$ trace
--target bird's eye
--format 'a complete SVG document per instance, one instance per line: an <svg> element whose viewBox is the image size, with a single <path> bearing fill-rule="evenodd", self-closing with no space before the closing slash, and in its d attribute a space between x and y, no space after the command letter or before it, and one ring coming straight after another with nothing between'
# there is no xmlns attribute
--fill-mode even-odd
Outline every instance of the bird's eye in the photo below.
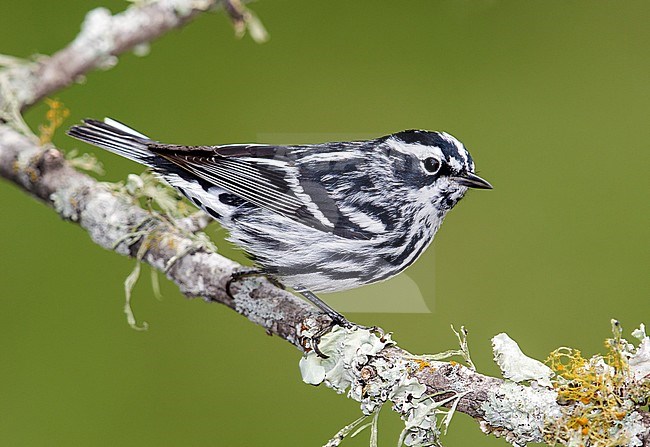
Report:
<svg viewBox="0 0 650 447"><path fill-rule="evenodd" d="M430 157L425 159L423 163L426 170L431 173L435 173L439 171L441 167L441 163L439 159L432 157Z"/></svg>

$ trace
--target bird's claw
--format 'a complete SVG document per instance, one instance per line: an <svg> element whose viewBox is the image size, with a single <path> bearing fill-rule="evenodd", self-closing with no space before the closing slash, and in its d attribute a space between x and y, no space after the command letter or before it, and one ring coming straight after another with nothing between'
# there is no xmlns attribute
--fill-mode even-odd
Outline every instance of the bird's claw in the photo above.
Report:
<svg viewBox="0 0 650 447"><path fill-rule="evenodd" d="M369 331L378 337L383 338L385 334L384 330L377 326L365 326L353 323L341 316L343 318L334 318L327 314L329 322L323 326L313 335L309 338L310 340L309 347L316 353L318 357L325 359L329 358L329 356L325 354L320 350L319 345L321 338L334 328L334 326L339 326L349 330L357 330L355 329Z"/></svg>

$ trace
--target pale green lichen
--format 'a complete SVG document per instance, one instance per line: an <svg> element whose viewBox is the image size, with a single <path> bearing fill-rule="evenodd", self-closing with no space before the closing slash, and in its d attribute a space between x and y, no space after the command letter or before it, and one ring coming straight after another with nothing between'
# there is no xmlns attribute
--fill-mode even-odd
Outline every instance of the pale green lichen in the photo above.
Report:
<svg viewBox="0 0 650 447"><path fill-rule="evenodd" d="M161 182L156 176L149 171L145 171L140 174L128 174L126 182L115 185L116 189L120 190L151 211L159 211L164 215L174 218L180 218L187 217L190 213L190 209L181 202L179 195L165 183Z"/></svg>
<svg viewBox="0 0 650 447"><path fill-rule="evenodd" d="M233 20L233 24L237 38L242 38L248 30L248 33L255 43L264 43L268 41L270 37L264 25L254 12L248 8L244 8L241 12L240 18Z"/></svg>
<svg viewBox="0 0 650 447"><path fill-rule="evenodd" d="M151 47L149 43L140 43L142 44L135 45L132 50L133 54L139 57L144 57L149 55L151 51Z"/></svg>
<svg viewBox="0 0 650 447"><path fill-rule="evenodd" d="M94 154L84 153L79 154L79 150L73 149L66 152L65 157L69 164L76 169L95 173L99 175L104 175L105 173L102 163L98 160Z"/></svg>
<svg viewBox="0 0 650 447"><path fill-rule="evenodd" d="M137 258L134 268L124 281L125 301L123 309L127 319L127 322L132 329L136 330L143 331L148 329L148 323L144 320L141 325L138 324L131 307L131 300L132 290L139 277L141 268L141 260Z"/></svg>
<svg viewBox="0 0 650 447"><path fill-rule="evenodd" d="M403 445L410 446L441 446L440 441L440 437L442 433L446 433L459 401L465 395L469 393L469 391L461 393L452 393L452 396L440 400L434 399L435 396L427 396L410 402L406 402L410 407L403 417L401 418L405 420L405 426L400 435L398 442L398 447ZM439 423L438 416L445 415ZM449 409L444 406L450 404Z"/></svg>
<svg viewBox="0 0 650 447"><path fill-rule="evenodd" d="M539 361L526 356L521 350L516 342L510 338L507 334L501 333L492 338L492 342L494 359L500 368L504 377L518 383L526 381L535 381L542 386L551 387L551 379L553 372L550 368Z"/></svg>
<svg viewBox="0 0 650 447"><path fill-rule="evenodd" d="M465 393L457 393L450 390L451 396L440 400L437 396L426 395L426 386L418 381L413 373L420 370L425 361L414 356L390 355L385 350L395 344L389 335L378 335L372 331L357 327L349 329L336 326L331 332L323 336L318 344L318 350L328 358L321 357L313 350L308 352L300 361L300 369L304 381L313 385L322 383L340 393L347 392L348 397L360 402L362 412L367 416L377 413L386 402L392 402L392 407L406 423L399 439L399 445L417 446L430 445L439 445L439 438L443 429L446 431L459 400ZM308 320L300 330L301 337L314 337L317 332L316 322ZM325 445L334 446L339 444L349 430L345 427ZM371 445L376 438L376 433L371 435ZM368 425L376 430L376 425Z"/></svg>
<svg viewBox="0 0 650 447"><path fill-rule="evenodd" d="M149 216L134 227L134 230L112 242L115 250L125 244L129 246L140 240L142 241L136 254L136 263L133 270L124 281L125 299L124 310L129 326L137 330L146 330L149 325L145 322L138 324L131 307L131 300L132 290L140 275L140 265L148 250L157 245L173 246L173 239L165 238L153 230L152 225L157 221L164 221L192 241L181 247L172 247L177 251L162 268L167 273L183 256L197 251L216 252L217 250L213 243L205 233L188 231L180 224L180 220L189 216L194 211L184 203L173 189L161 181L148 170L139 175L129 174L125 182L103 184L110 190L118 193L150 211ZM154 296L160 299L160 292L157 275L152 271L151 279ZM62 201L55 197L55 204Z"/></svg>
<svg viewBox="0 0 650 447"><path fill-rule="evenodd" d="M424 364L429 361L439 361L446 360L450 358L458 356L463 358L470 369L476 371L476 368L471 358L468 345L467 338L468 333L464 326L461 326L460 332L455 330L454 326L451 324L451 328L458 340L460 348L432 354L412 355L408 358L410 358Z"/></svg>
<svg viewBox="0 0 650 447"><path fill-rule="evenodd" d="M31 68L31 61L0 54L0 120L6 122L21 134L35 140L34 135L22 116L21 107L32 95L33 86L30 82L32 78L30 70Z"/></svg>
<svg viewBox="0 0 650 447"><path fill-rule="evenodd" d="M300 369L303 374L303 380L313 385L323 382L338 393L344 393L355 381L354 369L359 370L369 361L369 357L376 355L386 346L395 344L390 338L390 334L386 335L384 339L378 337L370 331L358 328L348 329L336 325L329 333L323 336L318 344L319 350L329 358L323 358L317 355L315 351L311 351L300 360ZM365 410L363 414L370 414L374 408Z"/></svg>
<svg viewBox="0 0 650 447"><path fill-rule="evenodd" d="M256 43L263 43L269 40L269 35L261 21L241 0L226 0L219 3L226 11L230 18L234 28L236 37L242 38L247 32Z"/></svg>
<svg viewBox="0 0 650 447"><path fill-rule="evenodd" d="M323 447L337 447L348 435L353 438L366 429L370 427L370 432L369 447L377 447L378 431L378 418L380 410L379 408L373 415L365 415L342 428L339 432L326 443ZM359 425L369 418L372 416L371 422L365 424L360 426Z"/></svg>
<svg viewBox="0 0 650 447"><path fill-rule="evenodd" d="M628 364L637 381L649 380L650 374L650 337L646 336L645 327L642 323L639 328L632 332L632 336L636 338L640 341L638 348L633 352L629 356Z"/></svg>

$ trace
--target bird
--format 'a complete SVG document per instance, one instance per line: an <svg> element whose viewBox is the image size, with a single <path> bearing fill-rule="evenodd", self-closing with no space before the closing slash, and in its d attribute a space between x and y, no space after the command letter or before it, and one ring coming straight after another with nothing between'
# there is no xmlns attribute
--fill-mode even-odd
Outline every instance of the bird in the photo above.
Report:
<svg viewBox="0 0 650 447"><path fill-rule="evenodd" d="M463 197L469 189L492 189L492 185L476 174L474 161L465 146L446 131L406 130L369 140L297 145L242 144L199 146L160 143L114 119L106 118L102 121L87 119L68 129L68 135L119 155L147 167L221 224L229 233L229 240L243 249L259 268L254 271L293 289L326 313L335 324L350 325L346 318L320 299L315 293L340 291L386 280L400 273L416 261L432 242L446 215Z"/></svg>

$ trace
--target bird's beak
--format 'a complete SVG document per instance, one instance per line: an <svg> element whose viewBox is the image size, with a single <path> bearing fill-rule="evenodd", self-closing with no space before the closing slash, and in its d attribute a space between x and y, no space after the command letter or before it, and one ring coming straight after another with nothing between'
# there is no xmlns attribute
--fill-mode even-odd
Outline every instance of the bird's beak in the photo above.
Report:
<svg viewBox="0 0 650 447"><path fill-rule="evenodd" d="M490 183L477 175L473 173L468 172L458 176L450 178L454 180L461 185L472 188L483 189L492 189L493 187Z"/></svg>

